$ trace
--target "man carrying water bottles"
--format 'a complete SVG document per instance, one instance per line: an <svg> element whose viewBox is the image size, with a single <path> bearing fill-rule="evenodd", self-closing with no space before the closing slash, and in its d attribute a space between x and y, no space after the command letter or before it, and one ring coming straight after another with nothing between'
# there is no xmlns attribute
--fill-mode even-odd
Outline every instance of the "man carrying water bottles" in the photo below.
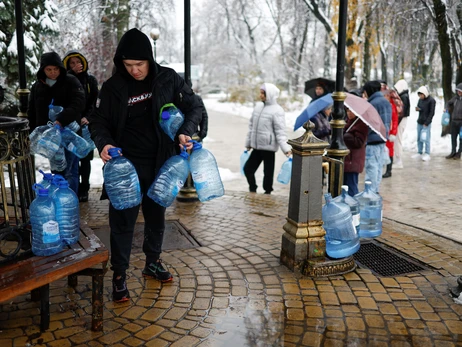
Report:
<svg viewBox="0 0 462 347"><path fill-rule="evenodd" d="M156 279L162 282L167 282L173 279L171 273L164 268L160 258L165 227L165 208L157 204L147 196L147 192L157 173L166 160L179 152L180 146L189 149L193 146L189 141L197 129L203 109L196 99L192 90L174 70L160 66L154 61L150 39L139 30L134 28L126 32L121 38L114 57L115 73L103 84L93 113L90 120L90 129L92 138L104 163L112 159L107 150L116 147L120 147L124 156L132 162L136 169L139 179L143 198L141 204L132 208L117 211L110 203L109 214L111 253L111 268L113 272L113 302L123 302L129 300L130 296L126 283L126 270L128 269L135 223L141 206L145 221L143 251L146 256L146 263L142 272L143 276ZM185 119L173 142L159 127L159 113L162 106L171 102L183 112ZM107 195L103 189L102 199L106 199Z"/></svg>

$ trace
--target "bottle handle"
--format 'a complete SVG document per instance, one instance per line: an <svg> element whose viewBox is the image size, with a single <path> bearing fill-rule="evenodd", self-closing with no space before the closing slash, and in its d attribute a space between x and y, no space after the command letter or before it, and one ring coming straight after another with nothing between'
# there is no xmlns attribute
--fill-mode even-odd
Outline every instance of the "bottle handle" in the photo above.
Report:
<svg viewBox="0 0 462 347"><path fill-rule="evenodd" d="M177 108L173 103L170 103L163 105L160 110L159 117L159 121L161 121L162 113L164 109L165 108L170 107L174 107L175 109Z"/></svg>

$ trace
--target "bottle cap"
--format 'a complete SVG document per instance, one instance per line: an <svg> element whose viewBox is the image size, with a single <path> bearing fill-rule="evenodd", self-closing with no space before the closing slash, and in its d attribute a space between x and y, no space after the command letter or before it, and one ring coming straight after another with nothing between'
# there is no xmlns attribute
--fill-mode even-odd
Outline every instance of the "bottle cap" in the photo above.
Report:
<svg viewBox="0 0 462 347"><path fill-rule="evenodd" d="M69 187L69 183L65 180L62 180L58 181L58 187L61 188L67 188Z"/></svg>
<svg viewBox="0 0 462 347"><path fill-rule="evenodd" d="M48 196L48 191L49 193L48 189L39 189L38 191L38 195L41 196Z"/></svg>
<svg viewBox="0 0 462 347"><path fill-rule="evenodd" d="M347 192L348 192L349 189L347 185L342 185L341 188Z"/></svg>
<svg viewBox="0 0 462 347"><path fill-rule="evenodd" d="M162 120L166 120L170 119L171 116L169 112L167 111L163 111L161 115Z"/></svg>

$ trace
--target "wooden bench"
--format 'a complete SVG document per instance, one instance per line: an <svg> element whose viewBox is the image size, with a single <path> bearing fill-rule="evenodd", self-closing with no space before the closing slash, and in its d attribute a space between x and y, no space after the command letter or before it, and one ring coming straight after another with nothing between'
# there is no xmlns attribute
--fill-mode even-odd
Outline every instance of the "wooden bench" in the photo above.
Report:
<svg viewBox="0 0 462 347"><path fill-rule="evenodd" d="M108 250L87 225L81 220L80 239L78 243L67 247L55 255L44 257L35 256L31 253L23 259L14 262L0 267L0 301L4 302L31 291L32 300L40 301L41 318L40 327L43 332L49 328L50 315L49 306L49 284L67 276L69 285L73 287L77 286L77 276L92 276L92 331L101 331L103 326L103 292L104 274L106 273L109 254ZM94 267L102 263L102 268Z"/></svg>

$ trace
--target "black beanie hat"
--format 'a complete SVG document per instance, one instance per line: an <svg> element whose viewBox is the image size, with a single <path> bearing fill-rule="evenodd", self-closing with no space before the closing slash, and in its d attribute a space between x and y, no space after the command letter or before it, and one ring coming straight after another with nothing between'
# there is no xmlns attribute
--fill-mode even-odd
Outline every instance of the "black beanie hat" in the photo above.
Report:
<svg viewBox="0 0 462 347"><path fill-rule="evenodd" d="M378 81L369 81L364 84L363 89L367 94L368 97L372 96L374 93L381 90L381 83Z"/></svg>

